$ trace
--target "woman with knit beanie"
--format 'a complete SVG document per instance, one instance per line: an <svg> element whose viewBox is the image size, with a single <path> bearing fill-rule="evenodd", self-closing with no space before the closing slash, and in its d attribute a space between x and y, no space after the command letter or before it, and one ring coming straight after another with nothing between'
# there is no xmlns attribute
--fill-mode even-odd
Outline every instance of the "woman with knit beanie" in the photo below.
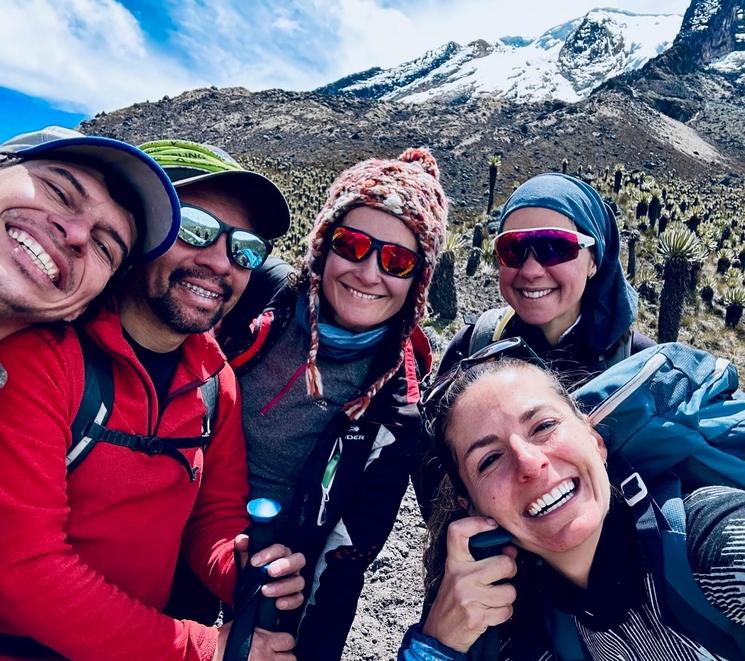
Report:
<svg viewBox="0 0 745 661"><path fill-rule="evenodd" d="M459 361L498 339L519 336L560 376L567 387L577 384L628 356L652 345L654 341L632 329L637 313L637 294L625 278L619 259L620 239L614 216L595 189L580 179L559 173L547 173L533 177L516 189L504 206L494 247L499 263L500 292L508 305L483 312L477 322L460 330L448 346L437 374L445 374ZM432 459L425 463L414 481L424 516L428 519L437 485L443 475L438 460Z"/></svg>
<svg viewBox="0 0 745 661"><path fill-rule="evenodd" d="M418 324L425 312L427 292L446 231L447 203L434 157L424 149L408 149L396 160L367 159L338 176L312 229L299 282L285 287L248 331L248 320L228 316L221 329L223 345L240 380L252 497L272 497L283 506L278 522L277 540L306 555L306 605L301 621L285 622L285 629L297 635L296 655L300 661L340 659L353 620L365 570L380 551L391 530L418 452L421 433L418 380L431 361L428 344Z"/></svg>

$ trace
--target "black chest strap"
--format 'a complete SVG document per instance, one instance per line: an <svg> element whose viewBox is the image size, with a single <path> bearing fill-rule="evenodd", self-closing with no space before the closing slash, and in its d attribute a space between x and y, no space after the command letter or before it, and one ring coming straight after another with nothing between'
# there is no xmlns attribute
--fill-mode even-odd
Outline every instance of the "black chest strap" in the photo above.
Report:
<svg viewBox="0 0 745 661"><path fill-rule="evenodd" d="M200 387L206 411L202 426L202 436L166 438L126 433L109 429L105 426L110 416L114 398L114 383L110 357L87 336L79 336L84 362L84 390L79 409L71 426L72 443L66 456L66 462L68 474L85 459L98 442L104 442L151 455L163 454L179 462L187 471L190 481L195 481L197 469L192 467L180 449L206 447L210 439L216 413L218 378L215 374Z"/></svg>

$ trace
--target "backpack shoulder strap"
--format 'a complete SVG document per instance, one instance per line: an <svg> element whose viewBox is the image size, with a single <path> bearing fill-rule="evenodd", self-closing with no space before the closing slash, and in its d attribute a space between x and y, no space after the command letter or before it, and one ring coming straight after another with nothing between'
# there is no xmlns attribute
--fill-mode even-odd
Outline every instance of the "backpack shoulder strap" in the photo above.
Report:
<svg viewBox="0 0 745 661"><path fill-rule="evenodd" d="M661 530L664 584L664 600L666 607L685 632L709 650L725 658L742 658L745 653L745 627L729 619L709 601L695 580L688 556L684 506L680 492L680 481L671 479L665 483L662 494L655 493L660 489L653 489L664 526Z"/></svg>
<svg viewBox="0 0 745 661"><path fill-rule="evenodd" d="M84 389L79 408L71 426L72 441L66 456L66 466L69 474L87 455L94 447L96 440L87 434L93 423L103 426L109 418L114 398L114 388L112 368L109 356L88 337L80 333L79 338L84 364Z"/></svg>
<svg viewBox="0 0 745 661"><path fill-rule="evenodd" d="M297 290L289 286L283 288L274 295L269 305L245 327L241 327L233 333L233 337L218 336L220 344L228 359L230 365L238 377L253 363L268 352L294 316L297 298L299 294Z"/></svg>
<svg viewBox="0 0 745 661"><path fill-rule="evenodd" d="M266 344L271 330L275 326L274 322L275 316L274 310L267 309L251 323L249 335L251 338L251 342L240 351L229 356L229 364L237 374L241 373L244 367L254 358L255 358Z"/></svg>
<svg viewBox="0 0 745 661"><path fill-rule="evenodd" d="M496 308L490 309L481 314L475 323L469 344L469 355L472 355L478 351L501 337L507 324L516 312L509 305L501 308Z"/></svg>
<svg viewBox="0 0 745 661"><path fill-rule="evenodd" d="M66 456L66 463L68 474L82 462L100 441L153 455L164 454L179 462L186 469L192 482L196 477L195 470L178 450L197 447L206 448L216 416L218 388L218 376L214 375L200 387L206 410L201 437L160 438L125 433L109 429L105 426L110 416L114 400L114 385L111 361L108 355L89 338L79 336L84 365L84 390L78 411L71 425L72 442Z"/></svg>
<svg viewBox="0 0 745 661"><path fill-rule="evenodd" d="M431 345L429 339L419 324L416 324L409 339L413 350L417 365L421 371L423 378L431 372L433 360Z"/></svg>
<svg viewBox="0 0 745 661"><path fill-rule="evenodd" d="M707 649L725 658L742 658L745 651L745 627L730 620L709 601L695 580L688 556L686 529L686 519L679 479L672 473L665 474L647 488L638 473L633 473L634 483L632 490L621 487L621 492L632 509L643 554L652 575L666 614L674 619L685 633Z"/></svg>

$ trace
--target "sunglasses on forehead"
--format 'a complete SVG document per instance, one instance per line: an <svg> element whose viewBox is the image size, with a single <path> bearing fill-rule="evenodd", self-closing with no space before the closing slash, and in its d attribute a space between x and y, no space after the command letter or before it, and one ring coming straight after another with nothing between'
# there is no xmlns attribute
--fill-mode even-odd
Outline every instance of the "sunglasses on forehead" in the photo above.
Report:
<svg viewBox="0 0 745 661"><path fill-rule="evenodd" d="M272 244L260 236L248 230L231 226L225 223L214 215L199 207L189 204L181 203L181 219L178 237L187 244L196 248L205 248L215 243L223 233L227 233L227 253L234 264L243 269L251 270L259 268L265 261L272 249Z"/></svg>
<svg viewBox="0 0 745 661"><path fill-rule="evenodd" d="M439 404L457 378L464 372L473 367L480 364L499 361L504 358L512 358L519 359L545 369L546 364L521 337L512 337L496 341L460 361L448 372L437 379L422 397L421 406L426 429L430 433L434 433L434 425L439 413Z"/></svg>
<svg viewBox="0 0 745 661"><path fill-rule="evenodd" d="M377 260L380 271L387 275L399 278L409 278L414 275L421 261L421 257L415 252L405 247L395 243L381 241L362 231L345 226L339 226L334 229L331 239L331 250L342 258L352 262L363 262L373 250L377 251Z"/></svg>
<svg viewBox="0 0 745 661"><path fill-rule="evenodd" d="M510 268L521 268L531 251L537 262L543 266L552 266L576 259L580 249L589 247L595 244L594 238L575 231L554 227L546 227L521 230L505 231L498 235L495 241L495 253L501 265Z"/></svg>

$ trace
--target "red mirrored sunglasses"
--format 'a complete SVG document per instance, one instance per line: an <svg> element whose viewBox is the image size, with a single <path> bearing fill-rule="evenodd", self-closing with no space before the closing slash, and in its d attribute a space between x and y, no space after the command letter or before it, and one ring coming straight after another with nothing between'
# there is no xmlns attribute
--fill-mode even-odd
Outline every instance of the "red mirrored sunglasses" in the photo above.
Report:
<svg viewBox="0 0 745 661"><path fill-rule="evenodd" d="M527 259L530 252L543 267L552 266L576 259L580 249L589 247L595 244L594 238L575 231L554 227L546 227L521 230L513 230L504 232L498 235L495 241L495 253L501 265L511 268L520 268Z"/></svg>
<svg viewBox="0 0 745 661"><path fill-rule="evenodd" d="M399 278L408 278L413 277L421 261L421 257L415 252L405 247L395 243L381 241L360 230L344 226L338 226L333 231L331 241L331 248L334 253L347 260L354 262L363 262L373 250L377 251L377 260L379 268L384 274Z"/></svg>

